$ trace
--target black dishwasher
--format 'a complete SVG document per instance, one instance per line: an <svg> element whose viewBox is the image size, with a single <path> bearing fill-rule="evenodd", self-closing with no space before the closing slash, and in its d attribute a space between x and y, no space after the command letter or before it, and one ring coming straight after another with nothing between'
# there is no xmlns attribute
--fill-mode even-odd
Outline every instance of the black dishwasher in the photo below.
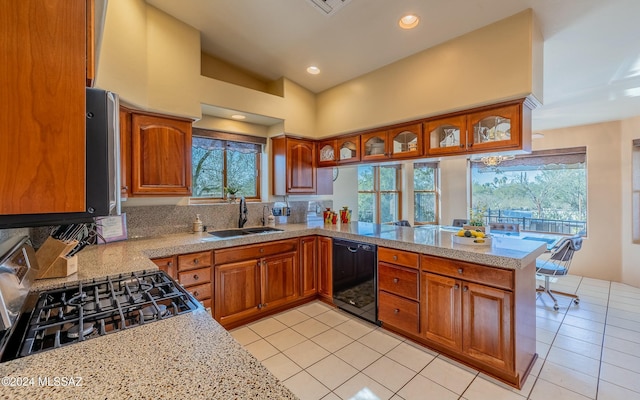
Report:
<svg viewBox="0 0 640 400"><path fill-rule="evenodd" d="M374 323L378 324L377 315L377 246L370 244L340 239L333 239L333 301L337 306L359 317Z"/></svg>

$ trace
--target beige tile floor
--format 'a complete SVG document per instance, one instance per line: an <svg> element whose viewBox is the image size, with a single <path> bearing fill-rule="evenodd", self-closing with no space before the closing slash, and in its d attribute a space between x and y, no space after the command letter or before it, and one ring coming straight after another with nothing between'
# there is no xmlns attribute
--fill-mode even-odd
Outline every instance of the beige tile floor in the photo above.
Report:
<svg viewBox="0 0 640 400"><path fill-rule="evenodd" d="M258 321L232 331L232 335L301 399L378 399L409 400L413 399L520 400L525 399L548 400L568 399L629 400L640 399L640 289L618 283L567 275L551 285L554 289L578 293L582 299L579 305L572 305L569 298L560 298L561 308L556 312L550 299L543 297L537 300L537 349L539 357L523 389L517 390L496 381L477 371L343 312L316 301Z"/></svg>

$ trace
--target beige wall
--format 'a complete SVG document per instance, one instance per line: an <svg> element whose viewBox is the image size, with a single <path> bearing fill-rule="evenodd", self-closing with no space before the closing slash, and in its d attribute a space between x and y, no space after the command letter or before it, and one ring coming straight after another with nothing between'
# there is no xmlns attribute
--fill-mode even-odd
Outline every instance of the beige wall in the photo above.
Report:
<svg viewBox="0 0 640 400"><path fill-rule="evenodd" d="M211 55L205 53L201 53L201 74L204 76L260 91L267 92L269 87L268 82L255 76L252 74Z"/></svg>
<svg viewBox="0 0 640 400"><path fill-rule="evenodd" d="M261 125L252 124L223 118L218 118L206 115L203 115L203 118L193 124L194 127L199 128L227 132L243 134L261 137L268 137L268 127Z"/></svg>
<svg viewBox="0 0 640 400"><path fill-rule="evenodd" d="M314 94L308 90L288 79L284 79L284 92L286 101L284 103L284 129L286 133L299 135L307 137L315 137L316 109L316 99Z"/></svg>
<svg viewBox="0 0 640 400"><path fill-rule="evenodd" d="M194 95L197 91L197 82L196 78L200 73L200 34L195 28L180 22L163 12L153 7L147 7L147 54L148 104L148 109L162 111L166 110L174 114L198 118L201 114L200 101ZM171 25L171 29L165 29Z"/></svg>
<svg viewBox="0 0 640 400"><path fill-rule="evenodd" d="M95 86L104 89L110 90L119 94L123 101L135 106L142 107L147 105L147 40L146 3L142 0L131 0L129 1L110 1L107 8L97 69Z"/></svg>
<svg viewBox="0 0 640 400"><path fill-rule="evenodd" d="M640 117L635 117L621 121L620 161L621 163L621 183L622 189L621 208L622 230L621 234L622 258L622 282L638 287L640 287L640 244L632 242L632 224L634 220L632 206L632 167L636 169L636 173L640 173L640 166L632 163L632 148L631 144L634 139L640 139Z"/></svg>
<svg viewBox="0 0 640 400"><path fill-rule="evenodd" d="M317 97L317 136L322 137L419 118L496 102L503 100L542 95L533 91L541 89L541 78L539 70L534 74L533 69L542 67L541 54L533 55L533 51L542 52L542 47L538 41L534 47L532 40L540 41L540 37L530 9L409 57L357 78L321 93Z"/></svg>

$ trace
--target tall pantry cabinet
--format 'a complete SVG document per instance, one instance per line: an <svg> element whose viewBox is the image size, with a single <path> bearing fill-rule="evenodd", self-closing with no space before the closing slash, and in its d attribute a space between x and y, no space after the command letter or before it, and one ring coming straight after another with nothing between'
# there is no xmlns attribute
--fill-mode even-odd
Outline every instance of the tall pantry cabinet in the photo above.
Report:
<svg viewBox="0 0 640 400"><path fill-rule="evenodd" d="M2 198L0 202L0 214L25 214L79 212L85 211L85 84L93 78L91 40L87 40L88 26L94 26L86 21L92 14L93 2L85 0L2 1L0 47L2 58L2 72L0 76L0 191Z"/></svg>

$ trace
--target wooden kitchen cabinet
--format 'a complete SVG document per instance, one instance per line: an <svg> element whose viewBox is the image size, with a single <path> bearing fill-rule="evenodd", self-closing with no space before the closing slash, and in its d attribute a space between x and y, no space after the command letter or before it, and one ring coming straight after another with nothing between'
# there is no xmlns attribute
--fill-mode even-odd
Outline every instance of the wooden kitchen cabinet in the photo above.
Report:
<svg viewBox="0 0 640 400"><path fill-rule="evenodd" d="M215 250L214 257L216 261L215 270L215 282L214 315L215 319L227 328L235 327L251 320L259 318L266 313L276 312L299 299L300 295L300 269L298 249L298 239L292 239L226 249Z"/></svg>
<svg viewBox="0 0 640 400"><path fill-rule="evenodd" d="M326 169L320 173L316 165L316 145L314 141L289 137L272 138L272 164L273 168L272 183L272 193L276 195L299 194L332 194L333 186L331 176Z"/></svg>
<svg viewBox="0 0 640 400"><path fill-rule="evenodd" d="M173 257L157 258L152 260L158 267L159 269L163 271L169 276L173 279L177 281L178 280L177 269L177 260L175 256L171 256Z"/></svg>
<svg viewBox="0 0 640 400"><path fill-rule="evenodd" d="M417 336L420 330L419 316L420 302L419 256L415 253L394 249L378 247L378 318L385 327L393 326L396 330Z"/></svg>
<svg viewBox="0 0 640 400"><path fill-rule="evenodd" d="M362 134L360 138L361 147L360 152L362 161L371 161L384 160L389 158L391 152L390 149L390 143L387 130L381 130L383 131L378 131Z"/></svg>
<svg viewBox="0 0 640 400"><path fill-rule="evenodd" d="M451 154L482 153L515 150L531 151L531 110L523 100L475 109L464 113L457 113L424 122L425 154L433 156L439 156Z"/></svg>
<svg viewBox="0 0 640 400"><path fill-rule="evenodd" d="M337 139L338 159L338 164L343 164L357 162L361 161L360 150L360 135L346 137Z"/></svg>
<svg viewBox="0 0 640 400"><path fill-rule="evenodd" d="M213 289L212 251L183 254L167 257L152 259L159 269L181 284L206 308L210 309L213 315L212 301L213 301Z"/></svg>
<svg viewBox="0 0 640 400"><path fill-rule="evenodd" d="M390 157L396 159L403 158L420 157L423 153L423 147L422 143L423 139L422 128L422 123L415 123L390 129L388 134L390 147L389 146Z"/></svg>
<svg viewBox="0 0 640 400"><path fill-rule="evenodd" d="M213 297L213 272L212 251L201 252L177 255L177 267L178 281L200 302L206 307L210 309L213 316L213 310L210 305Z"/></svg>
<svg viewBox="0 0 640 400"><path fill-rule="evenodd" d="M300 252L301 282L301 294L303 297L312 296L316 296L318 292L318 286L317 257L318 253L317 248L318 238L315 236L308 236L300 238L299 254Z"/></svg>
<svg viewBox="0 0 640 400"><path fill-rule="evenodd" d="M317 281L318 287L318 293L321 298L328 302L333 302L332 281L332 272L333 268L332 263L333 258L332 245L332 239L328 237L318 237L318 246L317 269L318 277Z"/></svg>
<svg viewBox="0 0 640 400"><path fill-rule="evenodd" d="M535 332L535 322L530 326L525 326L535 320L535 303L526 296L536 297L523 280L532 279L535 268L531 266L530 271L502 269L436 257L421 255L420 336L429 346L480 368L517 387L521 385L537 356L535 352ZM516 324L516 314L521 322Z"/></svg>
<svg viewBox="0 0 640 400"><path fill-rule="evenodd" d="M192 179L191 162L192 121L187 119L147 113L122 107L120 116L125 118L121 123L121 140L122 192L130 196L191 196Z"/></svg>
<svg viewBox="0 0 640 400"><path fill-rule="evenodd" d="M2 59L2 73L0 77L0 119L3 131L0 135L0 192L3 196L0 205L0 215L81 212L86 211L85 182L85 136L86 80L88 76L87 37L91 28L87 23L88 2L84 0L54 0L44 3L36 0L4 1L0 15Z"/></svg>
<svg viewBox="0 0 640 400"><path fill-rule="evenodd" d="M317 142L316 145L317 149L316 152L318 156L317 165L319 167L329 167L336 166L338 158L337 141L336 139L330 139Z"/></svg>

